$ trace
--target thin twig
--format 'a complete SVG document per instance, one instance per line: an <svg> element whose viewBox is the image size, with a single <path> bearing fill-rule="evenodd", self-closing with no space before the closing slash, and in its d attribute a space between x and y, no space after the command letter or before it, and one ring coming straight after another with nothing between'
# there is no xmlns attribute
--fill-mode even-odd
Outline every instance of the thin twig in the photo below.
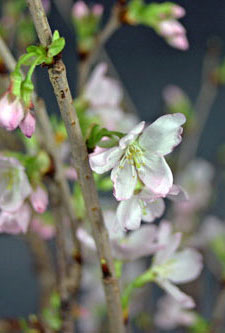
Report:
<svg viewBox="0 0 225 333"><path fill-rule="evenodd" d="M92 172L89 165L87 149L83 139L77 115L73 105L73 101L67 79L64 63L59 58L55 62L49 70L49 76L59 105L60 111L66 127L71 146L72 154L74 161L74 165L78 175L78 179L80 184L87 212L92 228L93 235L96 243L99 259L103 274L103 281L108 311L111 332L124 332L123 320L118 281L115 276L113 260L111 253L110 245L107 231L105 227L100 206L97 192ZM42 46L47 46L51 43L52 35L42 4L40 0L27 0L28 5Z"/></svg>
<svg viewBox="0 0 225 333"><path fill-rule="evenodd" d="M106 42L112 35L120 26L119 15L121 5L117 3L116 3L112 9L109 19L104 28L96 38L96 42L93 48L90 52L85 59L81 60L79 65L78 72L78 91L81 92L87 80L91 67L94 63L102 47Z"/></svg>
<svg viewBox="0 0 225 333"><path fill-rule="evenodd" d="M212 81L212 76L213 70L217 67L219 60L219 50L218 45L213 45L209 49L207 53L203 64L201 86L200 91L195 104L194 108L196 112L195 126L193 130L185 137L182 144L180 153L178 159L178 170L182 170L188 161L192 160L196 155L202 133L204 129L211 110L214 102L217 96L218 91L218 87L216 83Z"/></svg>

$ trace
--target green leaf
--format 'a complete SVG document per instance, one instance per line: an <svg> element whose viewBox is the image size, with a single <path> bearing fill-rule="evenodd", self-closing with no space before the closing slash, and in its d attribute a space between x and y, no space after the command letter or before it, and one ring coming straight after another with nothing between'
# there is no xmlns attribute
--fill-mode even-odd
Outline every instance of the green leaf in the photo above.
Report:
<svg viewBox="0 0 225 333"><path fill-rule="evenodd" d="M59 31L57 30L55 30L53 34L52 41L53 42L60 38Z"/></svg>
<svg viewBox="0 0 225 333"><path fill-rule="evenodd" d="M61 38L57 39L51 43L51 44L48 49L47 56L49 57L53 57L60 53L63 49L65 45L65 39L63 37L59 37Z"/></svg>

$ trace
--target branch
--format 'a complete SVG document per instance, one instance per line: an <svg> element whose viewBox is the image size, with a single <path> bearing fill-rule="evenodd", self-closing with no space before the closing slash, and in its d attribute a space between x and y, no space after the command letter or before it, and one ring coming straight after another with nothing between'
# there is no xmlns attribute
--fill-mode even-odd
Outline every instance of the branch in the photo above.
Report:
<svg viewBox="0 0 225 333"><path fill-rule="evenodd" d="M78 80L78 90L80 93L85 84L87 80L91 67L94 63L101 49L114 32L120 27L119 14L121 9L121 5L118 3L113 7L108 21L104 28L96 38L96 42L94 47L90 52L85 59L80 61L80 64L78 69L79 73Z"/></svg>
<svg viewBox="0 0 225 333"><path fill-rule="evenodd" d="M87 149L83 139L79 123L76 112L73 106L73 102L66 75L64 63L58 58L49 70L49 76L59 105L60 111L66 127L70 143L75 166L78 176L88 216L92 227L92 232L97 246L99 260L102 268L103 276L103 281L108 310L108 314L110 323L110 332L124 332L123 320L118 281L115 276L113 261L107 231L105 227L100 206L97 192L92 172L89 165ZM42 46L47 46L51 43L52 35L42 4L40 0L27 0L28 5Z"/></svg>

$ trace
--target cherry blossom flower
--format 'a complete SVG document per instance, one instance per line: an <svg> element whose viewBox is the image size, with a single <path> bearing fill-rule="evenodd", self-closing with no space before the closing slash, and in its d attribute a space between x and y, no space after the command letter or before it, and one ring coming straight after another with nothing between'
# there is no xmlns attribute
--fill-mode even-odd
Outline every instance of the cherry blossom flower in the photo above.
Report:
<svg viewBox="0 0 225 333"><path fill-rule="evenodd" d="M48 203L48 193L42 188L44 187L39 186L31 193L30 200L32 205L35 211L39 213L43 213L47 209Z"/></svg>
<svg viewBox="0 0 225 333"><path fill-rule="evenodd" d="M140 123L119 141L119 146L111 148L99 153L94 153L90 155L90 165L93 171L100 174L108 171L112 168L111 178L114 184L114 194L117 200L126 200L132 197L138 178L143 182L145 186L155 193L164 196L168 193L172 186L173 182L173 175L164 157L168 154L180 143L181 139L182 129L181 125L185 123L185 118L183 114L178 113L176 114L162 116L144 130L145 122Z"/></svg>
<svg viewBox="0 0 225 333"><path fill-rule="evenodd" d="M0 156L0 209L5 210L10 212L17 211L22 205L25 199L29 196L31 192L31 188L24 168L15 158L11 158Z"/></svg>
<svg viewBox="0 0 225 333"><path fill-rule="evenodd" d="M23 204L18 210L11 212L6 211L2 210L0 213L0 232L2 233L17 234L22 233L26 233L27 231L31 216L31 212L30 208L28 204Z"/></svg>
<svg viewBox="0 0 225 333"><path fill-rule="evenodd" d="M162 20L158 25L158 33L165 38L168 43L172 46L179 49L183 50L187 50L189 46L188 39L187 41L186 35L186 31L184 27L179 22L174 19L165 19L167 20Z"/></svg>
<svg viewBox="0 0 225 333"><path fill-rule="evenodd" d="M135 260L141 257L150 255L154 253L161 248L161 245L156 243L156 227L152 225L150 226L144 226L138 230L131 233L126 233L120 228L115 223L115 213L111 211L105 211L104 216L105 224L109 233L110 240L113 254L114 258L121 260ZM96 249L94 240L90 234L85 230L79 227L77 234L78 239L87 247L92 250Z"/></svg>
<svg viewBox="0 0 225 333"><path fill-rule="evenodd" d="M184 306L183 306L172 297L167 295L161 298L158 303L158 308L155 317L155 323L159 328L168 330L176 328L178 326L184 326L188 327L193 325L195 322L197 318L196 319L196 314L192 311L191 311Z"/></svg>
<svg viewBox="0 0 225 333"><path fill-rule="evenodd" d="M43 221L38 217L36 217L32 220L31 225L31 229L32 231L37 233L42 239L47 240L52 239L55 235L56 231L54 225L50 224L48 224Z"/></svg>
<svg viewBox="0 0 225 333"><path fill-rule="evenodd" d="M139 228L142 220L145 222L153 222L157 218L161 217L165 209L165 204L163 199L158 195L157 195L147 188L146 187L137 194L134 194L130 199L121 201L118 206L117 211L117 221L123 229L134 230ZM172 200L179 201L187 200L187 194L179 187L174 184L169 191L167 197Z"/></svg>
<svg viewBox="0 0 225 333"><path fill-rule="evenodd" d="M178 284L185 283L191 281L195 279L199 276L203 266L202 263L202 257L200 253L193 249L187 248L181 251L177 251L181 241L181 233L171 234L171 228L170 223L166 221L162 221L160 225L158 233L158 243L162 245L162 249L157 251L153 259L153 264L151 269L152 273L155 277L154 281L160 285L165 291L179 302L183 306L193 308L195 304L193 299L180 290L174 283Z"/></svg>
<svg viewBox="0 0 225 333"><path fill-rule="evenodd" d="M4 94L0 101L0 126L3 127L9 131L13 131L14 130L18 127L24 116L24 111L23 107L18 98L16 98L13 100L11 100L11 95L8 91L6 94Z"/></svg>

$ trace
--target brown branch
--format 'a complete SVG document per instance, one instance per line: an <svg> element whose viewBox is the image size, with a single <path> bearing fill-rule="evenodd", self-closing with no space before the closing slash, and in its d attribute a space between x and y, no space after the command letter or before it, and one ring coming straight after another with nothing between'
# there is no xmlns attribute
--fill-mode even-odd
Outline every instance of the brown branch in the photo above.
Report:
<svg viewBox="0 0 225 333"><path fill-rule="evenodd" d="M113 261L107 231L105 227L100 206L97 192L92 172L89 165L87 149L83 139L77 115L73 105L73 102L66 75L64 63L58 58L49 70L49 76L59 105L60 111L66 127L70 143L75 166L81 188L87 212L92 228L93 235L97 246L99 260L102 267L104 288L107 304L111 332L124 332L123 320L118 281L115 276ZM40 0L27 0L28 5L42 46L47 46L51 43L52 35L42 4Z"/></svg>

